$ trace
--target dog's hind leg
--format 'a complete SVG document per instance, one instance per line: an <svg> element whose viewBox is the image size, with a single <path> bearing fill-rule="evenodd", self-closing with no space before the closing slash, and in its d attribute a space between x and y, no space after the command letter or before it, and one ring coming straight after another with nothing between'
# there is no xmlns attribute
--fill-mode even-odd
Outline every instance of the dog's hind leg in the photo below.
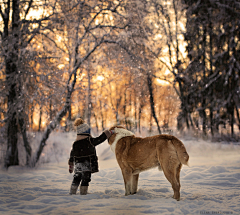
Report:
<svg viewBox="0 0 240 215"><path fill-rule="evenodd" d="M172 150L172 146L170 145L165 145L165 147L163 147L159 146L157 149L158 158L159 162L160 163L165 176L170 183L171 183L174 193L173 198L179 201L180 199L180 174L181 164L176 154L175 150Z"/></svg>
<svg viewBox="0 0 240 215"><path fill-rule="evenodd" d="M178 183L180 184L180 172L182 167L182 163L181 165L180 163L176 170L176 178Z"/></svg>
<svg viewBox="0 0 240 215"><path fill-rule="evenodd" d="M131 170L124 169L126 170L122 170L122 174L124 179L125 189L125 196L126 196L131 194L132 182L132 178L133 176Z"/></svg>
<svg viewBox="0 0 240 215"><path fill-rule="evenodd" d="M174 191L174 196L172 197L178 201L180 200L180 186L181 188L180 181L180 170L179 166L182 164L179 164L178 167L175 168L173 175L172 187Z"/></svg>
<svg viewBox="0 0 240 215"><path fill-rule="evenodd" d="M134 175L132 177L132 181L131 194L136 194L137 193L138 183L139 174Z"/></svg>
<svg viewBox="0 0 240 215"><path fill-rule="evenodd" d="M180 186L181 188L180 181L180 173L182 165L180 162L179 165L177 165L174 171L174 186L172 183L173 191L174 189L174 194L173 198L179 201L180 199Z"/></svg>
<svg viewBox="0 0 240 215"><path fill-rule="evenodd" d="M179 201L180 199L180 187L179 172L181 172L177 170L180 168L176 167L170 169L168 165L164 165L163 170L164 174L167 179L171 184L174 192L173 198Z"/></svg>

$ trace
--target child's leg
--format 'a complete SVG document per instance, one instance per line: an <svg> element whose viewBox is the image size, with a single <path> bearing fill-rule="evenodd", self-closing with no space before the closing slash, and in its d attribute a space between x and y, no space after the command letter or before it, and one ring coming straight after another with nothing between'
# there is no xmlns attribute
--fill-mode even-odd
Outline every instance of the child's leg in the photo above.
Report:
<svg viewBox="0 0 240 215"><path fill-rule="evenodd" d="M82 174L78 172L74 174L72 184L70 190L70 194L76 194L78 186L79 186L82 176Z"/></svg>
<svg viewBox="0 0 240 215"><path fill-rule="evenodd" d="M84 171L86 172L82 172L82 179L81 186L89 186L89 182L91 181L91 172L89 171Z"/></svg>
<svg viewBox="0 0 240 215"><path fill-rule="evenodd" d="M80 188L80 194L82 195L86 195L87 193L88 188L89 184L89 183L91 180L91 172L89 171L84 171L86 172L82 172L82 180Z"/></svg>

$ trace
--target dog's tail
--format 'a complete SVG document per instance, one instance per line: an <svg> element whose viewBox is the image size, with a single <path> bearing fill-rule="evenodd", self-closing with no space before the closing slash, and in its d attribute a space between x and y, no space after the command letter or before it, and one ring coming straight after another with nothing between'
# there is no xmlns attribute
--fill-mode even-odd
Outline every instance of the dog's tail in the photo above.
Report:
<svg viewBox="0 0 240 215"><path fill-rule="evenodd" d="M185 165L188 165L189 156L184 145L180 140L173 136L171 137L173 137L172 140L171 139L173 145L176 150L178 157L181 163Z"/></svg>

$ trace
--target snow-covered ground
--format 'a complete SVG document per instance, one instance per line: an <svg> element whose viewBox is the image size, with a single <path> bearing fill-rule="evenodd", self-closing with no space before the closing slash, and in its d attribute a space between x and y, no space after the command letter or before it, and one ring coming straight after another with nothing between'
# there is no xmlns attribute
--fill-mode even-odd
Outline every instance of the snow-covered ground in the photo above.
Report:
<svg viewBox="0 0 240 215"><path fill-rule="evenodd" d="M8 171L1 170L0 175L0 214L8 214L12 215L19 214L99 214L179 214L240 214L240 146L231 144L215 144L201 141L187 140L183 140L184 143L190 156L190 167L184 166L181 172L181 201L172 200L173 191L170 184L166 179L164 175L156 169L149 170L140 174L138 194L130 196L124 196L124 186L121 173L114 156L106 141L97 147L97 153L99 157L100 172L92 175L92 181L89 188L89 194L85 196L73 195L68 194L72 179L72 174L69 174L67 162L72 142L76 136L72 133L54 133L49 139L42 158L42 164L35 168L31 169L24 167L10 167Z"/></svg>

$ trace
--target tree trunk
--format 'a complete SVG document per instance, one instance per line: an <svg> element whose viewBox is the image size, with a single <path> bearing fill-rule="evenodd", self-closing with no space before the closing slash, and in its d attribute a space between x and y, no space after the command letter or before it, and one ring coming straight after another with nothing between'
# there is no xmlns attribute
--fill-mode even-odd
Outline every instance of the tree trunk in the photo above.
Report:
<svg viewBox="0 0 240 215"><path fill-rule="evenodd" d="M87 96L88 94L87 103L88 101L87 106L87 112L88 110L87 115L87 122L90 128L91 128L91 112L92 108L91 97L91 77L90 70L88 70L88 92Z"/></svg>
<svg viewBox="0 0 240 215"><path fill-rule="evenodd" d="M188 131L190 129L188 117L188 110L187 112L186 107L183 108L185 108L184 111L184 116L186 124Z"/></svg>
<svg viewBox="0 0 240 215"><path fill-rule="evenodd" d="M240 118L238 108L236 102L235 105L235 109L238 121L238 126L240 132Z"/></svg>
<svg viewBox="0 0 240 215"><path fill-rule="evenodd" d="M72 119L72 113L71 102L70 100L70 104L68 110L68 121L70 122Z"/></svg>
<svg viewBox="0 0 240 215"><path fill-rule="evenodd" d="M19 79L16 77L18 74L17 66L18 60L19 44L19 22L20 18L19 13L19 2L20 1L16 0L12 2L12 29L12 33L13 34L9 35L8 28L10 17L9 18L10 12L10 0L5 6L9 8L4 10L6 13L4 19L4 33L3 40L6 44L5 54L5 62L7 79L8 94L7 99L8 97L8 108L7 115L8 119L7 128L7 152L5 160L5 167L7 168L12 165L19 165L18 152L17 141L18 143L18 133L17 116L18 94L19 94L16 82Z"/></svg>
<svg viewBox="0 0 240 215"><path fill-rule="evenodd" d="M141 103L139 108L138 115L138 125L139 133L141 133L141 118L142 108Z"/></svg>
<svg viewBox="0 0 240 215"><path fill-rule="evenodd" d="M207 135L206 128L206 113L204 108L206 103L205 99L203 97L202 104L202 111L201 109L202 115L201 113L203 122L202 124L203 134L205 137Z"/></svg>
<svg viewBox="0 0 240 215"><path fill-rule="evenodd" d="M53 117L52 108L52 100L50 97L49 106L49 115L50 121L51 121Z"/></svg>
<svg viewBox="0 0 240 215"><path fill-rule="evenodd" d="M203 40L203 57L202 61L203 69L203 88L205 87L206 73L206 61L205 63L206 59L206 36L207 30L206 32L206 27L204 27ZM202 116L203 122L203 135L205 136L207 135L206 128L206 114L205 110L206 106L206 96L205 98L206 94L204 89L202 97L202 114L203 118Z"/></svg>
<svg viewBox="0 0 240 215"><path fill-rule="evenodd" d="M126 91L125 89L124 98L123 111L125 123L126 129L129 129L128 126L127 118L126 113L126 108L127 104L126 106L127 102L127 90ZM125 87L127 89L126 87L126 84Z"/></svg>
<svg viewBox="0 0 240 215"><path fill-rule="evenodd" d="M39 120L38 127L38 132L42 131L41 130L42 118L42 107L40 106Z"/></svg>
<svg viewBox="0 0 240 215"><path fill-rule="evenodd" d="M152 111L150 116L149 123L149 131L151 134L152 130Z"/></svg>
<svg viewBox="0 0 240 215"><path fill-rule="evenodd" d="M157 125L158 130L159 134L161 134L161 130L159 125L157 117L155 113L155 108L153 94L152 80L150 74L147 74L147 81L150 97L150 101L151 111L153 118L154 118Z"/></svg>
<svg viewBox="0 0 240 215"><path fill-rule="evenodd" d="M98 125L98 121L97 116L95 113L96 112L93 113L95 120L97 132L99 131Z"/></svg>
<svg viewBox="0 0 240 215"><path fill-rule="evenodd" d="M104 123L104 118L103 111L102 102L100 99L100 108L101 122L102 130L104 131L105 130Z"/></svg>
<svg viewBox="0 0 240 215"><path fill-rule="evenodd" d="M137 130L137 107L136 94L134 94L134 129Z"/></svg>
<svg viewBox="0 0 240 215"><path fill-rule="evenodd" d="M132 106L132 97L130 92L129 105L129 111L130 109L129 113L133 112L132 111L131 104ZM129 121L128 119L129 126L129 130L132 130L132 123L130 119L130 116L132 119L132 114L127 115L129 116Z"/></svg>
<svg viewBox="0 0 240 215"><path fill-rule="evenodd" d="M69 132L70 130L70 124L72 117L71 119L72 113L71 105L71 101L70 99L68 110L68 115L67 119L65 123L65 132Z"/></svg>
<svg viewBox="0 0 240 215"><path fill-rule="evenodd" d="M191 113L188 113L188 117L190 121L192 129L194 129L193 119L192 121Z"/></svg>
<svg viewBox="0 0 240 215"><path fill-rule="evenodd" d="M23 139L24 145L26 152L26 163L28 166L31 165L30 160L31 162L32 149L28 141L26 130L26 120L25 122L24 117L21 117L19 120L19 124L21 131Z"/></svg>
<svg viewBox="0 0 240 215"><path fill-rule="evenodd" d="M213 73L213 34L212 30L213 30L212 26L211 17L209 17L210 22L210 26L209 31L210 31L209 36L210 36L210 40L209 43L210 41L209 47L210 45L210 75L214 74ZM210 126L212 138L214 135L214 129L213 114L213 110L212 106L213 106L212 104L214 101L213 88L211 86L210 91L210 99L212 99L213 101L211 102L210 100Z"/></svg>
<svg viewBox="0 0 240 215"><path fill-rule="evenodd" d="M99 101L100 105L100 108L101 122L102 131L106 130L105 129L104 124L104 120L103 107L101 97ZM102 95L102 82L100 82L100 86L101 84L100 89L100 95Z"/></svg>
<svg viewBox="0 0 240 215"><path fill-rule="evenodd" d="M117 108L115 112L115 117L117 125L121 124L120 123L119 119L118 108Z"/></svg>
<svg viewBox="0 0 240 215"><path fill-rule="evenodd" d="M7 138L8 142L7 147L7 152L5 160L5 167L7 168L10 166L15 165L19 165L18 152L17 142L18 142L17 132L18 132L17 126L16 113L13 113L9 114L8 112L8 117L12 117L8 119ZM10 101L8 104L10 103L11 105Z"/></svg>
<svg viewBox="0 0 240 215"><path fill-rule="evenodd" d="M218 108L217 112L218 118L216 123L215 126L216 129L218 134L219 134L219 129L220 115L220 111Z"/></svg>
<svg viewBox="0 0 240 215"><path fill-rule="evenodd" d="M34 125L33 119L34 107L32 104L30 111L30 127L32 131L33 129L33 123Z"/></svg>
<svg viewBox="0 0 240 215"><path fill-rule="evenodd" d="M233 139L234 135L234 105L231 101L231 105L232 105L229 109L228 111L230 116L230 120L231 132L231 136Z"/></svg>
<svg viewBox="0 0 240 215"><path fill-rule="evenodd" d="M213 121L213 111L211 107L210 110L210 120L211 134L213 138L214 136L214 129L213 131L214 126Z"/></svg>

